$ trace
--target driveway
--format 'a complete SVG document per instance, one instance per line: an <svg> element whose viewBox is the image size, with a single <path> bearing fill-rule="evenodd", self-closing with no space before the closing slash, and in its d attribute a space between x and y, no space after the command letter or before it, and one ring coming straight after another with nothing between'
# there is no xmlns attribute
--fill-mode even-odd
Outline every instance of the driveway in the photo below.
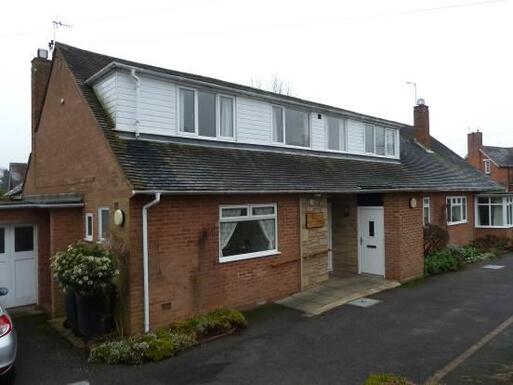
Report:
<svg viewBox="0 0 513 385"><path fill-rule="evenodd" d="M361 384L368 374L378 372L392 372L406 376L420 383L444 366L513 314L513 255L508 255L493 262L504 266L501 270L489 270L474 266L463 271L432 278L373 296L383 302L369 308L362 308L346 305L317 317L305 317L299 312L276 305L265 306L248 314L251 326L239 335L226 338L196 348L164 362L136 367L88 365L84 356L49 329L41 316L20 318L16 320L20 338L17 384L66 384L86 380L93 385L106 384L140 385L187 384L292 384L296 385L337 384L344 385Z"/></svg>

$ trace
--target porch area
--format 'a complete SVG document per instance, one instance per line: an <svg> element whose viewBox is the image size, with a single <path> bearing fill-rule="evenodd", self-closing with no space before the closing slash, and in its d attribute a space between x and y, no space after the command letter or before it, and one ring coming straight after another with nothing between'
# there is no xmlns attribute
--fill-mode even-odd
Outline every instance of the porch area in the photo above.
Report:
<svg viewBox="0 0 513 385"><path fill-rule="evenodd" d="M362 274L358 275L330 275L329 279L315 286L286 298L276 302L290 308L304 312L310 316L318 315L337 307L357 299L371 295L400 286L399 282L385 279L382 277Z"/></svg>

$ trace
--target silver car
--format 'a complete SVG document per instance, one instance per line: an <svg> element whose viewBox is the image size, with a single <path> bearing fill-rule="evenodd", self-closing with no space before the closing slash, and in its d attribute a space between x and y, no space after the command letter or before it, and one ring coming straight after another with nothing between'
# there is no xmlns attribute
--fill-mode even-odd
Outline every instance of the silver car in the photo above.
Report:
<svg viewBox="0 0 513 385"><path fill-rule="evenodd" d="M13 366L15 361L17 349L17 336L11 319L8 313L0 303L0 381L8 380L14 377L14 370ZM0 288L0 296L5 296L9 291L5 288Z"/></svg>

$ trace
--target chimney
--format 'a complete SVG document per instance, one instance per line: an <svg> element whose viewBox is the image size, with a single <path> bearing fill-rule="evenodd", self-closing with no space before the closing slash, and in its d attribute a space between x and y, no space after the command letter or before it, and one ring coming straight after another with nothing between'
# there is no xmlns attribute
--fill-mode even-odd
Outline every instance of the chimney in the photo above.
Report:
<svg viewBox="0 0 513 385"><path fill-rule="evenodd" d="M42 110L44 97L49 76L50 76L51 62L48 58L48 51L44 49L38 49L36 57L32 60L31 80L32 98L32 133L36 132L36 127L39 121Z"/></svg>
<svg viewBox="0 0 513 385"><path fill-rule="evenodd" d="M482 133L478 131L474 132L468 133L467 140L467 160L469 164L470 164L481 171L481 156L480 151L482 147L483 140L482 137Z"/></svg>
<svg viewBox="0 0 513 385"><path fill-rule="evenodd" d="M417 104L414 108L414 118L415 138L418 142L426 148L429 149L431 148L431 141L429 125L429 107L425 103L424 99L418 99Z"/></svg>

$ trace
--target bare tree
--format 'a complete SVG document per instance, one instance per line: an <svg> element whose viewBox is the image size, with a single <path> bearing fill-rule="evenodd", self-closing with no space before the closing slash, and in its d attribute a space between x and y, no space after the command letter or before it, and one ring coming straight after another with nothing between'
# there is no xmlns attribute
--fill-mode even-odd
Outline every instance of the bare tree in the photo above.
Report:
<svg viewBox="0 0 513 385"><path fill-rule="evenodd" d="M250 83L252 87L261 89L288 96L295 96L291 88L289 83L275 75L268 81L264 84L261 79L256 78L252 76L250 80Z"/></svg>

